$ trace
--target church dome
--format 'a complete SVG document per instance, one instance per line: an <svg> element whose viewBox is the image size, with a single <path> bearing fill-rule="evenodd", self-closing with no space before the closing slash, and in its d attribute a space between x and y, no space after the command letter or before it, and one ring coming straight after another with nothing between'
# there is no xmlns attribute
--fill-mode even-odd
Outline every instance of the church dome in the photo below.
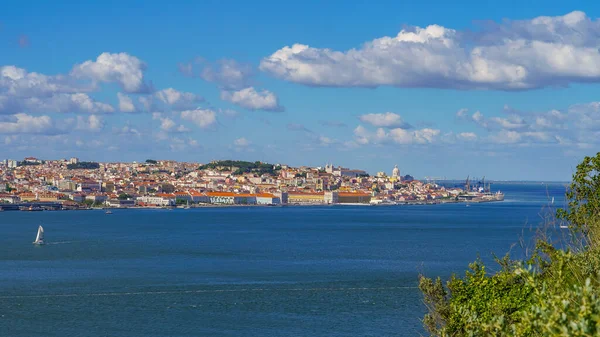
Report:
<svg viewBox="0 0 600 337"><path fill-rule="evenodd" d="M397 165L396 164L392 172L392 177L398 177L400 173L400 171Z"/></svg>

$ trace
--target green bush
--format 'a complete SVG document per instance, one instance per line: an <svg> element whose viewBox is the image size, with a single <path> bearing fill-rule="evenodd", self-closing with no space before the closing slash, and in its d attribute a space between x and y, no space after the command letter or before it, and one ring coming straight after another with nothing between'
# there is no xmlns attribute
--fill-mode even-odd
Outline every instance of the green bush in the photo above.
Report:
<svg viewBox="0 0 600 337"><path fill-rule="evenodd" d="M501 267L499 273L487 274L485 265L479 260L471 264L464 277L454 276L444 284L439 277L435 280L420 275L419 287L423 294L428 311L423 320L424 326L432 336L600 336L600 225L600 152L594 157L586 157L578 167L566 196L569 202L567 209L558 211L557 218L567 223L572 231L572 241L567 243L566 249L558 249L543 237L538 240L533 254L526 260L512 260L507 256L497 261Z"/></svg>

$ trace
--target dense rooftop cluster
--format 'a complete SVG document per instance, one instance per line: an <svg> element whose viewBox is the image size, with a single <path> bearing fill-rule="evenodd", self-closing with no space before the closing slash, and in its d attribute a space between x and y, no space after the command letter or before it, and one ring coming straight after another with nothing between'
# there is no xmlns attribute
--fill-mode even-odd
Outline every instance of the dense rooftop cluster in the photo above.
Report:
<svg viewBox="0 0 600 337"><path fill-rule="evenodd" d="M41 160L29 157L19 162L6 160L0 164L0 202L7 203L32 202L51 202L80 207L103 206L128 207L148 207L203 204L296 204L375 203L437 200L455 198L463 189L448 189L436 185L414 180L409 176L400 176L398 167L394 168L390 176L382 172L372 177L364 171L326 165L322 167L291 167L287 165L227 160L203 164L150 159L141 163L107 163L81 162L76 158L57 160Z"/></svg>

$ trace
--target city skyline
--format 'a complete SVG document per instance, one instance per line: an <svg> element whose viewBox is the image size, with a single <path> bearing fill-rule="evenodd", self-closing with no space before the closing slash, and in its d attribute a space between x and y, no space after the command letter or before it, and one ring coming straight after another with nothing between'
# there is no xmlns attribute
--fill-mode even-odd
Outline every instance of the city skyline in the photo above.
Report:
<svg viewBox="0 0 600 337"><path fill-rule="evenodd" d="M430 176L456 178L475 174L497 180L568 181L581 159L596 152L600 143L600 99L596 93L600 79L600 6L582 2L539 1L540 6L519 6L517 1L484 5L471 0L468 12L441 1L426 4L354 4L308 1L300 8L267 2L249 4L233 2L177 3L167 6L144 2L77 4L35 2L35 7L10 0L0 18L0 130L1 158L20 159L30 156L46 159L78 157L83 161L126 162L158 159L205 163L215 160L230 159L313 166L329 163L375 173L399 165L400 169L419 178Z"/></svg>

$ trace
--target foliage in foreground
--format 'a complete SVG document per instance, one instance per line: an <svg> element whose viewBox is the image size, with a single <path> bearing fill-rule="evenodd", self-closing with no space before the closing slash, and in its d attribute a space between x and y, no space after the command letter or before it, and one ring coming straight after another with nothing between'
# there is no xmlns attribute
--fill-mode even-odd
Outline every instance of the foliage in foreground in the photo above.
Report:
<svg viewBox="0 0 600 337"><path fill-rule="evenodd" d="M454 276L444 284L439 278L435 280L421 276L419 283L428 311L423 321L425 327L431 336L600 336L600 330L600 203L600 152L594 157L586 157L578 167L567 193L568 208L558 212L557 217L569 224L572 232L571 240L566 249L555 248L548 239L539 239L531 257L524 261L511 260L508 256L498 260L500 271L490 275L481 261L473 262L463 278Z"/></svg>

